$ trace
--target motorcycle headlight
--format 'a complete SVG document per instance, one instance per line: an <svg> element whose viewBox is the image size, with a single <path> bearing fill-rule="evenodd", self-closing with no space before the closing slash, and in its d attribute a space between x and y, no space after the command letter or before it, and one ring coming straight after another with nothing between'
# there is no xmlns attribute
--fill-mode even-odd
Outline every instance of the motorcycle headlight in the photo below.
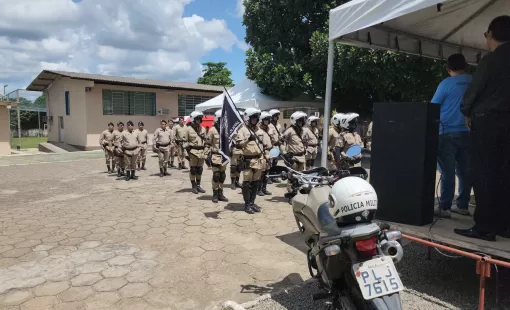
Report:
<svg viewBox="0 0 510 310"><path fill-rule="evenodd" d="M326 256L331 256L338 255L341 251L340 246L336 245L329 245L331 246L327 246L324 250L324 254L325 252Z"/></svg>

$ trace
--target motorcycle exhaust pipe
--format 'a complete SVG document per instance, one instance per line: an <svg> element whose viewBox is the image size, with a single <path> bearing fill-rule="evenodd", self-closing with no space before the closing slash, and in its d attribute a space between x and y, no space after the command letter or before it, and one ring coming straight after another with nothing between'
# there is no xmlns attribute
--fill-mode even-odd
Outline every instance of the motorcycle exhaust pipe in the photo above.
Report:
<svg viewBox="0 0 510 310"><path fill-rule="evenodd" d="M391 240L392 241L383 240L380 245L381 249L381 250L385 256L387 256L391 257L394 263L397 263L401 261L404 253L403 248L399 242Z"/></svg>

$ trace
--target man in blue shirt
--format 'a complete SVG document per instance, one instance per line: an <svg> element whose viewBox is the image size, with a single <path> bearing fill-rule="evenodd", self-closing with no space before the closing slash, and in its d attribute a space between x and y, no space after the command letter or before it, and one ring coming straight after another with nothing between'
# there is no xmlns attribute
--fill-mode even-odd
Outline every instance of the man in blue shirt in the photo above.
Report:
<svg viewBox="0 0 510 310"><path fill-rule="evenodd" d="M466 126L465 119L460 109L461 104L465 93L472 79L471 75L466 73L467 66L467 62L462 54L454 54L449 57L447 61L447 70L450 76L440 83L432 100L432 103L441 105L440 114L440 131L438 151L438 165L441 176L440 203L438 208L435 209L435 215L441 217L450 218L452 212L464 215L470 215L468 208L472 186L471 167L470 162L471 152L469 130ZM455 189L455 178L456 174L459 180L459 196L456 202L456 206L452 207L452 201L454 197Z"/></svg>

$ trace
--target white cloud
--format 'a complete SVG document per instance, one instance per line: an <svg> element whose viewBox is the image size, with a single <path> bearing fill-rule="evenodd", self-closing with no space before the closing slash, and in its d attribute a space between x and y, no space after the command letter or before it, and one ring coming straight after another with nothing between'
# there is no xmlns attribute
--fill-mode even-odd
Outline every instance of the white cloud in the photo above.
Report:
<svg viewBox="0 0 510 310"><path fill-rule="evenodd" d="M195 15L184 17L184 7L193 0L108 0L86 0L76 3L70 0L2 0L2 10L0 10L0 81L13 86L24 87L43 69L53 69L161 79L177 81L195 81L201 74L200 58L214 49L223 49L230 52L234 48L246 49L246 44L232 33L224 20L215 19L207 20L200 16Z"/></svg>
<svg viewBox="0 0 510 310"><path fill-rule="evenodd" d="M244 0L237 0L237 7L236 9L238 16L242 17L244 13L245 9L244 2Z"/></svg>

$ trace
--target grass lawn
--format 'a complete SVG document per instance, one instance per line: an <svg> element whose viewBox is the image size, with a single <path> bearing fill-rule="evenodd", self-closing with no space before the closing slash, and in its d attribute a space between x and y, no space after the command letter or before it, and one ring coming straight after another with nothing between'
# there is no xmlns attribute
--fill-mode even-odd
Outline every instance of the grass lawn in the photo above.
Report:
<svg viewBox="0 0 510 310"><path fill-rule="evenodd" d="M21 147L22 149L33 148L38 148L39 143L47 142L47 137L22 137L21 140ZM12 137L11 136L10 142L11 148L15 150L19 143L19 142L18 138Z"/></svg>

